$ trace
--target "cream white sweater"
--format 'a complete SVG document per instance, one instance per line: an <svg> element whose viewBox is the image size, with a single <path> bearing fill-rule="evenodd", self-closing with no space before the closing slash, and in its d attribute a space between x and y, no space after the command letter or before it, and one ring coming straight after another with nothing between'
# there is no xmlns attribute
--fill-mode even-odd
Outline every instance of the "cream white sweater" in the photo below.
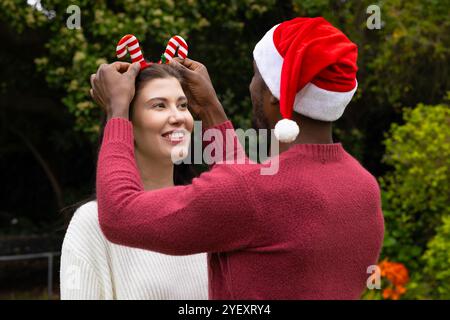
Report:
<svg viewBox="0 0 450 320"><path fill-rule="evenodd" d="M98 220L97 201L91 201L78 209L75 213L68 228L62 247L60 277L61 299L187 299L200 300L208 298L207 270L207 259L206 254L200 254L185 256L173 256L117 245L110 242L105 238L101 231Z"/></svg>

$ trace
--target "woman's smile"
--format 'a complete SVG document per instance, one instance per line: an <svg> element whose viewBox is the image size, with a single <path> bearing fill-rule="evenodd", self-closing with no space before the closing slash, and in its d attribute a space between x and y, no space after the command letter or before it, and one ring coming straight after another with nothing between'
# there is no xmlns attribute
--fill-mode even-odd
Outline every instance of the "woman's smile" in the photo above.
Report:
<svg viewBox="0 0 450 320"><path fill-rule="evenodd" d="M135 137L137 149L148 157L154 159L163 159L173 162L173 154L180 154L187 155L191 141L190 136L193 129L193 118L188 108L187 99L184 93L181 85L178 79L174 77L152 79L141 86L134 102L133 119L134 137Z"/></svg>
<svg viewBox="0 0 450 320"><path fill-rule="evenodd" d="M183 129L176 129L163 133L165 134L162 134L163 139L168 142L172 145L176 145L184 141L185 138L187 134L187 130Z"/></svg>

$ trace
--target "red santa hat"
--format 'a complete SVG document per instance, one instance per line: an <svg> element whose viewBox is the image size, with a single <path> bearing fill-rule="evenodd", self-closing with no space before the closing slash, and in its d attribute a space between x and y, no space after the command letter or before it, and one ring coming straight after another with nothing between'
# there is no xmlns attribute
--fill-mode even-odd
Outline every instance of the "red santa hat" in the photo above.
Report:
<svg viewBox="0 0 450 320"><path fill-rule="evenodd" d="M310 118L323 121L334 121L340 118L357 89L356 73L357 69L357 46L353 43L341 32L323 18L318 18L296 18L277 25L268 31L255 47L253 54L255 62L263 79L271 92L280 101L280 112L283 119L276 124L274 133L277 139L282 142L293 142L300 131L296 122L291 120L292 112L295 111Z"/></svg>

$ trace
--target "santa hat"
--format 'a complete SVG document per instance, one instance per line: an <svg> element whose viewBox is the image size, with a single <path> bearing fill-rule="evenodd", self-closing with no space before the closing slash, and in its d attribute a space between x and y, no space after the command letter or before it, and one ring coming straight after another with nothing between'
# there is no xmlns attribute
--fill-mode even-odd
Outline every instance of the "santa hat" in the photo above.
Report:
<svg viewBox="0 0 450 320"><path fill-rule="evenodd" d="M255 47L253 54L255 62L263 79L271 92L280 101L280 112L283 119L276 124L274 133L277 139L282 142L293 142L299 133L299 128L296 122L291 120L292 112L295 111L310 118L323 121L334 121L341 117L347 105L351 100L357 88L356 74L357 70L357 46L353 43L341 32L323 18L296 18L277 25L268 31Z"/></svg>

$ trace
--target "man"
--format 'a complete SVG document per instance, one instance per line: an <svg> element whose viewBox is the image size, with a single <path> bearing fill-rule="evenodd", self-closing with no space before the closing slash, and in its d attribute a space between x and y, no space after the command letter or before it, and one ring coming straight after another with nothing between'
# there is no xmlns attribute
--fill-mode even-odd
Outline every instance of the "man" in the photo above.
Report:
<svg viewBox="0 0 450 320"><path fill-rule="evenodd" d="M177 255L208 252L210 299L358 299L366 286L368 266L376 264L382 243L384 229L379 189L375 179L331 137L331 122L339 118L356 90L356 46L323 18L297 18L280 24L271 29L254 49L255 73L250 88L257 125L275 129L275 134L280 141L279 170L275 175L261 175L258 164L215 164L209 172L203 174L190 185L145 192L134 162L132 125L127 118L129 105L134 93L134 79L139 71L138 67L119 63L101 66L93 80L93 97L105 106L109 120L106 126L97 169L97 190L100 224L105 235L111 242ZM187 80L186 91L192 109L203 121L203 126L224 131L232 128L216 96L205 67L192 60L179 60L176 64Z"/></svg>

